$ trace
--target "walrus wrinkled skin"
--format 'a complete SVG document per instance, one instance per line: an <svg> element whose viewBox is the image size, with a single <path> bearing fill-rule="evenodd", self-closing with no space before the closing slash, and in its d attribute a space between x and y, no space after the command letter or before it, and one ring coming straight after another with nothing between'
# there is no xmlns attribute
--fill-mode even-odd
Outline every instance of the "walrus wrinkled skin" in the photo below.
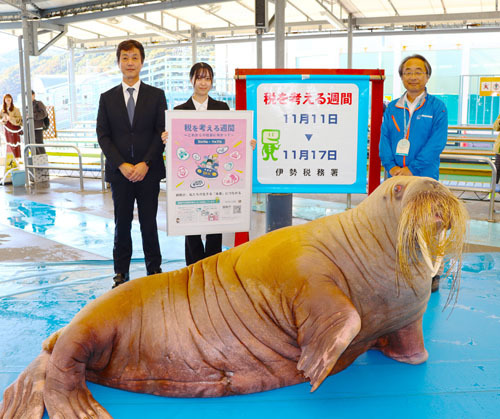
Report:
<svg viewBox="0 0 500 419"><path fill-rule="evenodd" d="M398 221L406 208L419 196L431 203L431 214L417 230L432 232L422 237L434 236L447 229L449 235L465 221L463 205L443 186L430 178L396 177L385 182L355 209L297 226L280 229L180 270L134 280L106 293L82 309L68 325L47 339L40 354L5 392L0 418L41 417L45 406L51 417L77 418L84 417L111 418L95 400L87 388L85 380L125 390L177 397L215 397L264 391L310 380L313 392L328 375L339 372L372 347L399 361L415 364L424 362L428 356L423 340L422 319L431 291L431 269L418 250L414 255L397 254ZM406 277L399 272L400 258L409 260ZM437 256L435 250L426 250L432 259Z"/></svg>

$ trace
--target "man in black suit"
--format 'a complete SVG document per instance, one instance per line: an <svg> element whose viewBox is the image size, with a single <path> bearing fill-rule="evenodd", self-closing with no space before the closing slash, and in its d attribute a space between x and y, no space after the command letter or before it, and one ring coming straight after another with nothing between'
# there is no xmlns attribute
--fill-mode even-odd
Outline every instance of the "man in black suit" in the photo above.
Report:
<svg viewBox="0 0 500 419"><path fill-rule="evenodd" d="M126 40L118 45L116 53L118 65L123 75L122 83L102 94L100 98L96 129L99 144L106 158L105 178L111 185L112 197L114 205L115 231L113 254L115 276L113 288L129 280L129 267L132 254L131 225L133 219L134 201L137 205L147 272L150 275L161 272L161 257L156 220L160 182L166 175L163 157L164 146L161 139L161 133L164 129L165 121L166 100L163 91L140 81L139 74L144 62L145 54L141 43L134 40Z"/></svg>

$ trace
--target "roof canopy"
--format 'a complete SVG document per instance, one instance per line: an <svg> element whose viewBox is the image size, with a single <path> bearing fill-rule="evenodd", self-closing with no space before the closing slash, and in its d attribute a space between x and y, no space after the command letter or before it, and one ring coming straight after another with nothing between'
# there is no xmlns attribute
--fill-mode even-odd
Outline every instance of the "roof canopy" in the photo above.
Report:
<svg viewBox="0 0 500 419"><path fill-rule="evenodd" d="M147 43L167 42L174 43L190 42L194 32L199 41L209 42L252 39L255 35L255 8L259 0L191 0L93 1L65 0L48 1L40 0L0 0L0 30L19 36L22 32L22 19L39 21L39 40L46 43L56 36L55 31L65 32L57 41L57 46L66 47L70 38L70 44L86 48L113 45L125 38L135 38ZM498 0L421 0L417 1L397 0L282 0L286 2L285 23L287 37L316 35L331 36L346 36L350 23L354 34L373 33L385 34L389 32L400 33L404 31L500 31L500 13L498 9ZM268 0L268 26L264 31L264 36L273 36L274 1Z"/></svg>

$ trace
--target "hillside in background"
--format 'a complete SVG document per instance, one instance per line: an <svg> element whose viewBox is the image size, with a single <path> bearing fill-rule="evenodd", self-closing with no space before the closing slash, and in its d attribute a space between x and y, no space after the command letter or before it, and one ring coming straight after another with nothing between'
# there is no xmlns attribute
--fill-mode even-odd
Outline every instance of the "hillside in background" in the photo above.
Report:
<svg viewBox="0 0 500 419"><path fill-rule="evenodd" d="M75 74L98 74L116 68L116 57L114 52L97 52L99 53L77 51L74 58ZM68 63L68 54L66 51L53 48L38 57L32 57L30 58L32 80L36 75L67 75ZM0 55L0 94L2 97L5 93L9 93L16 99L21 91L19 68L19 55L17 50L13 50ZM146 58L150 60L159 56L173 53L173 51L166 51L162 49L146 50Z"/></svg>
<svg viewBox="0 0 500 419"><path fill-rule="evenodd" d="M3 54L0 60L0 94L10 93L15 98L21 93L19 62L19 55L17 51L11 51ZM49 75L65 73L67 66L65 53L58 52L54 53L47 52L43 55L38 57L32 57L30 61L32 78L37 74Z"/></svg>
<svg viewBox="0 0 500 419"><path fill-rule="evenodd" d="M0 96L9 93L15 98L20 94L21 90L19 67L19 53L15 50L0 55ZM66 75L68 66L68 55L66 51L57 50L51 51L50 49L39 57L31 57L30 61L32 79L37 75ZM80 53L75 55L75 74L90 73L98 73L110 70L115 64L115 58L114 54L107 53L87 54Z"/></svg>
<svg viewBox="0 0 500 419"><path fill-rule="evenodd" d="M5 93L10 93L14 98L17 97L20 92L19 60L19 55L17 50L8 51L8 52L0 54L0 93L2 97Z"/></svg>

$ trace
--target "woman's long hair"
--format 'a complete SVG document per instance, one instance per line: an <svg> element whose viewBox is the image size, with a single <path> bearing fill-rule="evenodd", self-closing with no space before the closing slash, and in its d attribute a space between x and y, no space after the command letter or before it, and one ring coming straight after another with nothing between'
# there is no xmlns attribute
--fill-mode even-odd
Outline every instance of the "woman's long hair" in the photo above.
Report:
<svg viewBox="0 0 500 419"><path fill-rule="evenodd" d="M9 111L13 111L14 107L14 104L12 96L9 94L5 94L3 98L3 104L2 109L4 113L7 113ZM11 99L11 104L9 108L8 110L6 104L6 99L7 97Z"/></svg>

